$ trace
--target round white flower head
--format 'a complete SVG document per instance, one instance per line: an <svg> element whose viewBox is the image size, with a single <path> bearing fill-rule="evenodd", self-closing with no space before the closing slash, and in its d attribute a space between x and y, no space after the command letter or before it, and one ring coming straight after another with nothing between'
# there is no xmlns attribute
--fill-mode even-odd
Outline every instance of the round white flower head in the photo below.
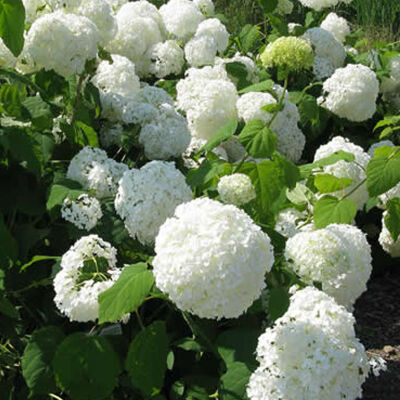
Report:
<svg viewBox="0 0 400 400"><path fill-rule="evenodd" d="M332 298L313 288L307 288L298 291L292 296L290 306L286 314L277 320L275 326L266 330L258 339L257 356L260 365L251 376L247 389L247 396L252 400L300 400L319 399L332 400L343 399L354 400L361 395L361 386L368 373L368 360L363 346L355 336L353 326L355 318L343 308L337 305Z"/></svg>
<svg viewBox="0 0 400 400"><path fill-rule="evenodd" d="M209 36L203 36L194 37L185 44L184 51L185 57L190 66L195 67L200 67L206 65L213 65L215 57L217 53L217 45L215 39Z"/></svg>
<svg viewBox="0 0 400 400"><path fill-rule="evenodd" d="M386 226L385 220L386 214L387 216L387 211L385 211L382 216L382 228L381 232L379 236L379 242L382 247L384 251L391 255L391 257L400 257L400 236L398 237L396 241L394 241L389 231Z"/></svg>
<svg viewBox="0 0 400 400"><path fill-rule="evenodd" d="M214 4L212 0L193 0L193 2L202 13L207 16L213 16L215 13L215 8Z"/></svg>
<svg viewBox="0 0 400 400"><path fill-rule="evenodd" d="M98 317L98 295L111 287L119 277L121 270L116 267L116 249L96 235L90 235L81 238L64 254L61 260L61 269L54 279L54 289L56 294L54 300L58 309L72 321L84 322L91 321L95 321Z"/></svg>
<svg viewBox="0 0 400 400"><path fill-rule="evenodd" d="M371 249L364 235L357 227L343 224L332 224L325 228L309 232L301 232L290 238L286 243L285 256L292 267L305 283L321 282L322 290L332 296L340 304L352 309L354 302L366 289L366 283L370 276L372 268L371 263Z"/></svg>
<svg viewBox="0 0 400 400"><path fill-rule="evenodd" d="M0 67L9 68L14 68L15 64L16 64L17 60L11 52L6 46L1 38L0 39Z"/></svg>
<svg viewBox="0 0 400 400"><path fill-rule="evenodd" d="M238 206L244 205L252 200L256 197L255 189L250 179L246 174L236 173L231 175L226 175L221 178L218 183L217 189L222 201L225 203L232 204Z"/></svg>
<svg viewBox="0 0 400 400"><path fill-rule="evenodd" d="M106 0L110 5L113 11L116 12L125 4L129 2L131 0Z"/></svg>
<svg viewBox="0 0 400 400"><path fill-rule="evenodd" d="M179 45L175 40L166 40L168 41L158 43L150 49L150 57L152 61L150 68L150 73L154 74L157 78L163 78L171 74L178 75L182 70L184 63L184 53L182 49Z"/></svg>
<svg viewBox="0 0 400 400"><path fill-rule="evenodd" d="M243 64L246 68L248 73L247 74L247 80L255 83L259 81L259 79L257 75L258 69L254 62L250 57L241 55L238 51L233 57L229 58L224 58L216 57L214 63L216 65L223 65L236 62ZM235 84L239 83L237 78L229 77Z"/></svg>
<svg viewBox="0 0 400 400"><path fill-rule="evenodd" d="M337 151L341 150L353 154L355 157L355 162L347 162L343 160L339 161L334 164L324 167L322 172L333 175L339 178L349 178L355 181L344 189L344 194L348 193L352 190L366 178L365 170L370 159L369 155L359 146L354 144L344 137L336 136L331 141L324 145L321 145L317 150L314 157L314 162L331 155ZM362 209L368 198L368 194L365 183L355 190L348 198L354 202L359 210ZM343 191L333 193L333 195L342 195Z"/></svg>
<svg viewBox="0 0 400 400"><path fill-rule="evenodd" d="M382 82L381 85L380 90L383 94L383 99L393 105L396 109L400 110L400 53L391 57L388 64L388 68L390 73L390 77L381 77Z"/></svg>
<svg viewBox="0 0 400 400"><path fill-rule="evenodd" d="M278 113L271 125L271 129L277 134L277 149L289 159L296 163L301 157L305 144L305 136L297 125L300 120L300 116L296 105L288 100L284 98L284 109ZM272 114L262 110L263 106L276 103L276 99L270 94L265 92L249 92L241 96L237 102L238 116L247 123L252 120L260 120L267 124L272 117ZM275 89L278 91L282 89L276 85Z"/></svg>
<svg viewBox="0 0 400 400"><path fill-rule="evenodd" d="M27 52L38 68L43 68L47 70L55 69L53 70L64 77L74 74L81 74L84 70L86 60L96 58L97 54L97 48L100 36L97 27L86 17L70 14L66 14L61 11L57 11L51 14L45 14L33 23L26 37L26 44Z"/></svg>
<svg viewBox="0 0 400 400"><path fill-rule="evenodd" d="M76 200L72 200L67 197L64 201L61 210L61 215L66 221L70 222L80 229L83 229L89 231L96 226L97 223L103 216L100 203L96 198L90 197L86 194L81 194Z"/></svg>
<svg viewBox="0 0 400 400"><path fill-rule="evenodd" d="M236 86L230 81L223 66L219 65L214 67L205 67L201 69L190 68L186 74L186 78L179 81L176 87L177 91L177 107L182 110L186 111L186 115L189 123L189 127L193 136L207 140L222 126L226 124L229 120L237 118L236 104L237 98Z"/></svg>
<svg viewBox="0 0 400 400"><path fill-rule="evenodd" d="M359 122L364 121L372 117L376 110L376 101L379 91L379 82L374 72L366 66L359 64L350 64L343 68L338 68L331 77L324 82L322 90L326 93L324 106L332 112L342 118L346 118L351 121Z"/></svg>
<svg viewBox="0 0 400 400"><path fill-rule="evenodd" d="M78 7L82 0L22 0L24 5L25 11L25 21L30 24L34 22L36 19L45 14L51 13L57 10L63 10L67 12L71 12L74 8Z"/></svg>
<svg viewBox="0 0 400 400"><path fill-rule="evenodd" d="M317 11L319 11L325 8L337 6L336 5L341 2L348 4L353 0L299 0L300 2L303 6L311 8Z"/></svg>
<svg viewBox="0 0 400 400"><path fill-rule="evenodd" d="M116 15L118 31L113 40L109 42L106 48L109 52L119 54L128 58L135 63L137 73L141 76L146 76L151 63L151 59L147 55L151 47L164 40L165 36L163 31L164 27L158 13L157 8L144 1L128 3L122 6Z"/></svg>
<svg viewBox="0 0 400 400"><path fill-rule="evenodd" d="M317 27L306 30L304 37L314 46L315 56L313 67L314 73L318 79L327 78L325 77L331 76L335 69L343 67L346 56L346 52L344 47L335 37L332 33L324 29Z"/></svg>
<svg viewBox="0 0 400 400"><path fill-rule="evenodd" d="M101 61L95 74L92 79L93 84L100 90L100 98L102 106L102 116L115 120L121 119L124 108L128 102L135 98L140 89L140 83L139 78L136 74L135 65L128 58L114 54L112 56L113 64L106 60Z"/></svg>
<svg viewBox="0 0 400 400"><path fill-rule="evenodd" d="M200 150L207 142L205 139L200 139L193 136L189 145L185 151L182 155L182 158L184 162L184 166L189 169L193 168L197 168L201 164L205 157L200 157L196 162L191 156ZM227 153L222 146L218 146L212 150L212 153L219 156L222 159L227 161L228 157Z"/></svg>
<svg viewBox="0 0 400 400"><path fill-rule="evenodd" d="M195 35L195 37L199 37L206 36L214 39L215 40L218 53L223 53L226 49L228 45L229 39L229 34L226 29L226 28L219 19L215 18L210 18L200 23L197 28Z"/></svg>
<svg viewBox="0 0 400 400"><path fill-rule="evenodd" d="M156 239L155 248L156 255L153 261L154 273L157 287L169 296L179 309L190 312L202 318L236 318L246 311L259 296L265 287L264 274L271 269L274 259L269 237L256 225L246 213L232 205L225 205L207 198L201 198L182 205L178 206L173 217L168 219L161 227Z"/></svg>
<svg viewBox="0 0 400 400"><path fill-rule="evenodd" d="M184 39L195 33L198 26L205 18L204 16L197 6L191 0L171 0L167 3L160 7L159 11L161 15L168 32L180 39Z"/></svg>
<svg viewBox="0 0 400 400"><path fill-rule="evenodd" d="M321 28L322 28L332 33L337 40L342 43L346 40L346 36L350 34L350 27L346 19L337 15L336 13L332 12L327 15L327 16L321 24Z"/></svg>
<svg viewBox="0 0 400 400"><path fill-rule="evenodd" d="M168 104L164 104L159 108L159 112L156 118L142 127L140 132L139 143L143 145L146 157L151 160L166 160L172 157L179 157L186 149L189 145L191 140L191 134L189 130L186 118L176 112L175 108Z"/></svg>
<svg viewBox="0 0 400 400"><path fill-rule="evenodd" d="M72 10L72 13L84 16L88 18L95 24L98 29L100 36L100 45L104 47L111 39L113 39L117 31L117 24L115 18L114 18L112 9L109 3L105 0L80 0L79 7Z"/></svg>
<svg viewBox="0 0 400 400"><path fill-rule="evenodd" d="M302 224L306 220L307 214L298 210L294 208L288 208L280 211L277 217L276 224L274 229L278 232L284 236L288 238L292 237L299 232L298 226Z"/></svg>
<svg viewBox="0 0 400 400"><path fill-rule="evenodd" d="M117 195L115 199L115 208L120 217L124 220L125 225L131 237L136 238L143 244L148 245L152 245L159 230L160 226L164 223L167 218L172 216L176 207L180 204L191 200L193 196L191 190L185 181L184 175L178 170L177 170L172 162L153 161L143 166L140 170L133 169L126 172L120 182Z"/></svg>
<svg viewBox="0 0 400 400"><path fill-rule="evenodd" d="M96 197L100 199L115 195L118 187L118 183L124 172L128 170L128 168L125 164L119 163L112 159L109 159L105 151L97 148L86 146L77 154L73 157L68 168L67 174L67 178L77 181L86 189L94 190Z"/></svg>
<svg viewBox="0 0 400 400"><path fill-rule="evenodd" d="M280 15L291 14L293 10L293 3L289 0L278 0L278 3L276 9L273 11Z"/></svg>

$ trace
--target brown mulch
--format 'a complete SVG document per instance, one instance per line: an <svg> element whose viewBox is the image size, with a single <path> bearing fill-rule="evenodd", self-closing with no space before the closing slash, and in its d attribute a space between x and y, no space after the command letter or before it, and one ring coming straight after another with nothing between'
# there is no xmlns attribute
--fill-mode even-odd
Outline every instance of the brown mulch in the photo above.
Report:
<svg viewBox="0 0 400 400"><path fill-rule="evenodd" d="M363 386L363 399L370 400L400 400L400 264L396 267L388 268L388 270L379 276L372 277L368 285L368 289L356 302L354 314L356 318L357 324L356 328L358 336L365 347L369 355L378 355L385 359L387 363L387 371L383 372L377 377L370 375Z"/></svg>

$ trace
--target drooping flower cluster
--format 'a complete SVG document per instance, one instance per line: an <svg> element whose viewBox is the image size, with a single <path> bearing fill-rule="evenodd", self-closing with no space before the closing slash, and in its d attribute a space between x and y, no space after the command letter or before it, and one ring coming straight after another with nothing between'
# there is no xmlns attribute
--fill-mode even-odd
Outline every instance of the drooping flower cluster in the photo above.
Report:
<svg viewBox="0 0 400 400"><path fill-rule="evenodd" d="M119 163L114 160L109 158L104 150L99 149L86 146L77 154L73 157L69 165L67 173L67 178L74 180L80 183L84 189L89 189L94 191L95 197L100 199L115 195L118 187L118 183L124 172L128 170L128 168L125 164Z"/></svg>
<svg viewBox="0 0 400 400"><path fill-rule="evenodd" d="M285 98L283 101L284 106L283 110L279 111L271 126L272 131L277 135L277 149L291 161L296 162L300 159L305 145L305 137L298 125L300 120L300 116L296 105ZM263 110L262 107L271 104L277 103L277 101L270 93L264 92L250 92L244 94L238 99L237 104L238 114L246 123L252 120L260 120L267 123L271 120L273 114ZM275 85L274 89L279 94L282 90L281 86Z"/></svg>
<svg viewBox="0 0 400 400"><path fill-rule="evenodd" d="M98 295L111 287L118 278L120 274L121 270L116 267L116 249L96 235L89 235L81 238L62 256L61 263L61 269L54 279L54 290L56 294L54 300L58 309L72 321L84 322L91 321L95 321L98 317Z"/></svg>
<svg viewBox="0 0 400 400"><path fill-rule="evenodd" d="M335 298L337 302L351 310L355 301L366 289L366 284L370 276L372 268L371 249L363 233L357 227L343 224L332 224L323 229L309 232L301 232L290 238L286 243L285 256L291 266L304 282L311 285L315 282L320 282L323 291Z"/></svg>
<svg viewBox="0 0 400 400"><path fill-rule="evenodd" d="M72 200L67 197L64 201L61 210L61 215L65 220L70 222L80 229L83 229L89 231L96 226L97 223L103 216L100 203L96 198L90 197L86 194L81 194L76 200Z"/></svg>
<svg viewBox="0 0 400 400"><path fill-rule="evenodd" d="M302 5L313 9L317 11L319 11L325 8L331 7L335 6L341 2L347 4L351 3L352 0L299 0Z"/></svg>
<svg viewBox="0 0 400 400"><path fill-rule="evenodd" d="M355 180L353 182L339 193L332 193L339 195L346 194L350 192L366 178L365 170L370 159L369 155L359 146L353 144L347 139L340 136L336 136L331 141L324 145L321 145L317 150L314 157L314 162L326 157L327 157L340 150L353 154L355 158L354 162L348 162L341 160L333 164L323 168L323 172L336 176L338 178L347 178ZM362 209L368 198L367 188L365 184L364 184L347 197L354 202L359 210Z"/></svg>
<svg viewBox="0 0 400 400"><path fill-rule="evenodd" d="M256 197L256 192L254 187L249 177L246 175L240 173L236 173L231 175L226 175L221 178L218 183L217 189L222 201L225 203L232 204L238 206L246 204L252 200Z"/></svg>
<svg viewBox="0 0 400 400"><path fill-rule="evenodd" d="M372 117L376 110L376 101L379 91L379 82L374 72L366 66L359 64L350 64L343 68L338 68L331 77L324 82L322 90L326 93L324 101L324 106L332 112L342 118L346 118L351 121L359 122L364 121Z"/></svg>
<svg viewBox="0 0 400 400"><path fill-rule="evenodd" d="M124 174L119 184L118 191L115 200L115 208L118 214L124 221L126 227L131 237L137 238L142 244L149 245L153 244L160 227L168 217L172 216L177 206L192 199L192 193L188 185L186 184L184 175L178 170L177 170L172 162L153 161L148 163L140 169L131 169Z"/></svg>
<svg viewBox="0 0 400 400"><path fill-rule="evenodd" d="M389 231L386 225L385 218L387 215L387 211L385 211L382 216L382 228L381 232L379 236L379 242L382 247L384 251L391 255L393 257L400 257L400 235L395 242Z"/></svg>
<svg viewBox="0 0 400 400"><path fill-rule="evenodd" d="M321 24L321 28L328 31L332 33L337 40L342 43L345 43L346 36L350 34L350 27L347 20L345 18L338 16L335 12L330 12Z"/></svg>
<svg viewBox="0 0 400 400"><path fill-rule="evenodd" d="M168 219L161 227L156 239L155 248L156 256L153 261L154 272L157 287L169 296L179 309L190 312L203 318L237 318L259 297L264 286L264 274L271 269L274 259L269 237L256 226L248 215L234 206L223 204L205 197L178 206L173 217Z"/></svg>

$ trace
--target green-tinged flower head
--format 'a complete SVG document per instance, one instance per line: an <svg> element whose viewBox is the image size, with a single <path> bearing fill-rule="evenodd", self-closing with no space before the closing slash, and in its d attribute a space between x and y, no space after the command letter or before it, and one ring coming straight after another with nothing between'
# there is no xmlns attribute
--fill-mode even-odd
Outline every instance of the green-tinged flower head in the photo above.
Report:
<svg viewBox="0 0 400 400"><path fill-rule="evenodd" d="M314 54L311 45L306 40L295 37L281 37L269 44L261 55L262 64L266 67L278 67L288 72L301 70L310 68L313 64Z"/></svg>

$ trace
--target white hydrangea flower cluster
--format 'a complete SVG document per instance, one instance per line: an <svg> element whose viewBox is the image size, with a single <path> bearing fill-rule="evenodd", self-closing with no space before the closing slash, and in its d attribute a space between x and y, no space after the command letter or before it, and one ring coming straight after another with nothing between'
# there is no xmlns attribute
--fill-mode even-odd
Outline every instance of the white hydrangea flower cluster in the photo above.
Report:
<svg viewBox="0 0 400 400"><path fill-rule="evenodd" d="M17 61L16 57L14 57L14 56L4 43L2 39L0 37L0 67L9 68L13 68L15 65Z"/></svg>
<svg viewBox="0 0 400 400"><path fill-rule="evenodd" d="M339 178L349 178L355 181L342 191L337 193L333 193L333 195L340 195L349 193L352 190L366 178L365 170L370 159L369 155L359 146L354 144L344 137L336 136L328 143L320 146L317 150L314 157L314 162L331 155L337 151L341 150L353 154L355 157L355 162L348 162L341 160L333 164L323 168L323 172L329 174L333 175ZM358 210L362 209L368 199L368 192L365 184L362 185L348 197L351 200L356 204Z"/></svg>
<svg viewBox="0 0 400 400"><path fill-rule="evenodd" d="M213 16L215 13L215 8L214 4L212 0L193 0L193 2L202 13L207 16Z"/></svg>
<svg viewBox="0 0 400 400"><path fill-rule="evenodd" d="M279 212L274 229L278 232L284 236L288 238L292 237L301 231L312 229L313 224L308 224L299 230L299 225L302 225L305 221L307 217L307 214L294 208L289 208L283 210Z"/></svg>
<svg viewBox="0 0 400 400"><path fill-rule="evenodd" d="M351 121L359 122L364 121L372 117L376 110L376 101L379 91L379 82L374 72L366 66L359 64L350 64L343 68L338 68L331 77L324 82L322 90L326 93L323 106L335 114L342 118L346 118Z"/></svg>
<svg viewBox="0 0 400 400"><path fill-rule="evenodd" d="M215 66L213 67L204 67L200 69L190 68L186 73L185 79L180 80L176 86L177 92L177 107L186 112L186 115L192 135L199 138L208 140L218 129L229 121L237 118L236 104L237 96L236 86L230 81L223 66Z"/></svg>
<svg viewBox="0 0 400 400"><path fill-rule="evenodd" d="M154 273L157 287L169 296L179 309L190 312L202 318L235 318L244 313L259 296L265 287L264 274L271 269L274 259L269 237L256 225L246 213L232 205L225 205L207 198L201 198L176 207L174 217L168 219L161 227L156 239L155 248L156 255L153 261Z"/></svg>
<svg viewBox="0 0 400 400"><path fill-rule="evenodd" d="M296 105L287 99L284 99L284 109L278 113L271 125L271 128L277 136L277 149L290 160L296 162L300 159L305 145L305 136L297 125L300 120L300 116ZM277 100L270 94L266 92L249 92L242 95L237 102L238 116L247 123L252 120L260 120L267 124L272 117L273 114L263 111L261 107L271 104L277 103ZM279 93L283 89L275 85L274 90Z"/></svg>
<svg viewBox="0 0 400 400"><path fill-rule="evenodd" d="M260 365L251 376L247 389L247 396L252 400L302 400L319 399L332 400L343 399L354 400L360 396L362 392L361 386L367 375L369 367L367 357L363 346L356 337L353 326L355 322L354 317L343 308L337 305L332 298L312 287L297 291L292 297L289 308L286 314L277 320L273 328L269 328L259 337L256 357Z"/></svg>
<svg viewBox="0 0 400 400"><path fill-rule="evenodd" d="M53 70L64 77L74 74L81 74L84 70L86 60L96 58L97 54L97 48L100 38L97 27L87 17L70 14L66 14L60 10L50 14L46 14L37 19L32 25L27 35L25 44L27 53L35 64L37 69Z"/></svg>
<svg viewBox="0 0 400 400"><path fill-rule="evenodd" d="M252 200L256 197L256 192L251 180L246 174L236 173L231 175L226 175L221 178L218 183L217 189L222 201L225 203L232 204L238 206L246 204Z"/></svg>
<svg viewBox="0 0 400 400"><path fill-rule="evenodd" d="M309 232L300 232L287 240L285 252L285 256L291 266L304 282L311 285L315 282L321 282L322 290L333 297L340 304L351 310L355 301L366 289L366 285L372 270L371 250L363 232L354 226L343 224L332 224L323 229Z"/></svg>
<svg viewBox="0 0 400 400"><path fill-rule="evenodd" d="M87 146L72 158L67 171L67 178L77 181L86 189L93 190L96 197L100 199L107 197L113 197L117 191L119 181L124 173L128 168L125 164L119 163L114 160L109 158L104 150Z"/></svg>
<svg viewBox="0 0 400 400"><path fill-rule="evenodd" d="M179 114L174 107L166 103L160 106L158 116L150 122L143 125L140 132L139 143L143 145L146 157L151 160L161 159L166 160L172 157L179 157L187 148L191 141L191 135L186 118Z"/></svg>
<svg viewBox="0 0 400 400"><path fill-rule="evenodd" d="M155 45L165 39L165 28L158 9L150 3L144 0L127 3L120 8L116 15L118 30L113 40L108 43L106 48L110 53L123 55L135 63L136 73L141 77L148 75L151 62L149 50Z"/></svg>
<svg viewBox="0 0 400 400"><path fill-rule="evenodd" d="M380 90L383 94L383 99L394 105L400 111L400 53L390 58L388 66L390 77L382 77L382 81L381 85Z"/></svg>
<svg viewBox="0 0 400 400"><path fill-rule="evenodd" d="M182 155L182 158L184 162L184 166L189 169L193 168L197 168L201 164L205 157L201 157L196 161L191 157L200 150L207 142L205 139L200 139L196 137L192 137L189 145L185 151ZM217 155L224 160L228 161L228 156L226 150L221 146L216 146L211 152Z"/></svg>
<svg viewBox="0 0 400 400"><path fill-rule="evenodd" d="M177 170L172 162L154 161L148 163L139 170L133 169L126 172L122 178L119 184L118 192L115 199L115 208L118 214L124 221L126 227L131 237L136 238L143 244L148 245L153 244L160 227L168 217L172 216L176 207L180 204L191 200L193 196L191 190L185 181L184 175L178 170Z"/></svg>
<svg viewBox="0 0 400 400"><path fill-rule="evenodd" d="M26 23L31 24L39 17L45 14L51 13L58 10L63 10L67 12L71 12L71 10L79 6L82 0L22 0L25 10L25 19Z"/></svg>
<svg viewBox="0 0 400 400"><path fill-rule="evenodd" d="M347 4L351 3L352 0L299 0L300 2L303 6L311 8L317 11L319 11L325 8L335 7L335 6L341 2Z"/></svg>
<svg viewBox="0 0 400 400"><path fill-rule="evenodd" d="M103 214L101 208L100 202L94 197L90 197L86 194L81 194L76 200L72 200L68 198L64 199L64 201L61 210L61 215L65 220L74 224L77 228L82 229L89 231L97 225L98 221L102 218Z"/></svg>
<svg viewBox="0 0 400 400"><path fill-rule="evenodd" d="M215 18L209 18L199 24L193 38L186 43L184 51L186 59L191 66L196 67L200 67L206 65L210 65L214 64L214 60L217 53L221 54L226 50L229 40L229 34L221 21Z"/></svg>
<svg viewBox="0 0 400 400"><path fill-rule="evenodd" d="M247 80L250 82L257 83L259 80L257 73L258 72L258 68L250 57L241 55L238 51L233 57L229 58L224 58L216 57L214 61L214 65L218 66L219 65L225 65L229 63L241 63L246 67L247 71ZM238 82L237 78L229 77L236 85Z"/></svg>
<svg viewBox="0 0 400 400"><path fill-rule="evenodd" d="M321 28L326 30L332 33L337 40L343 44L345 42L346 36L350 34L350 27L348 21L344 18L339 16L335 13L331 11L323 21L320 26Z"/></svg>
<svg viewBox="0 0 400 400"><path fill-rule="evenodd" d="M189 0L171 0L167 3L160 7L159 11L168 32L173 35L178 39L186 39L195 33L198 26L205 18L205 17L195 3Z"/></svg>
<svg viewBox="0 0 400 400"><path fill-rule="evenodd" d="M385 211L382 216L382 229L378 240L384 251L391 255L391 257L400 257L400 236L398 237L396 241L394 241L387 227L386 228L385 218L387 214L387 211Z"/></svg>
<svg viewBox="0 0 400 400"><path fill-rule="evenodd" d="M315 54L313 68L314 75L319 79L323 79L332 75L336 69L343 66L346 56L346 52L343 45L339 42L331 32L321 28L316 27L307 30L304 35L304 36L313 46Z"/></svg>
<svg viewBox="0 0 400 400"><path fill-rule="evenodd" d="M149 68L150 73L154 75L159 78L163 78L167 76L172 74L177 75L181 72L185 61L184 58L184 53L182 49L179 45L177 41L173 40L166 40L168 41L158 43L150 49L150 58L152 62Z"/></svg>
<svg viewBox="0 0 400 400"><path fill-rule="evenodd" d="M128 58L114 54L112 56L113 64L106 60L101 61L92 80L93 84L99 89L102 108L102 116L114 120L121 120L125 107L129 102L134 100L140 89L140 83L139 78L136 74L135 64L131 62Z"/></svg>
<svg viewBox="0 0 400 400"><path fill-rule="evenodd" d="M84 322L91 321L95 321L98 317L98 295L111 287L118 278L120 274L121 270L116 267L116 249L96 235L91 235L80 238L62 257L61 262L61 269L55 277L53 282L56 295L54 299L57 308L72 321ZM106 271L99 268L98 271L82 271L85 266L85 262L90 261L97 263L96 259L100 258L105 259L108 265ZM83 273L90 276L87 280Z"/></svg>
<svg viewBox="0 0 400 400"><path fill-rule="evenodd" d="M113 11L116 12L125 4L129 2L131 0L106 0L110 5L111 6Z"/></svg>

